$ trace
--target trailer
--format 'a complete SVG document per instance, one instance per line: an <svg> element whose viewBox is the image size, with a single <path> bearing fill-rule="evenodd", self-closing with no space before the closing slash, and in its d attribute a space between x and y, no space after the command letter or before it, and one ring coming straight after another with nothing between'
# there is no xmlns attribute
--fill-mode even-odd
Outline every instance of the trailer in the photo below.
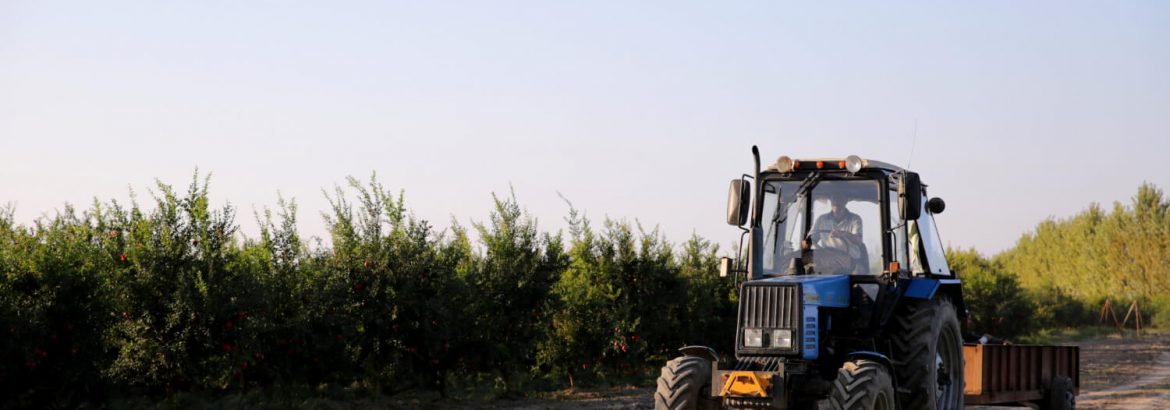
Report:
<svg viewBox="0 0 1170 410"><path fill-rule="evenodd" d="M1079 393L1080 382L1079 373L1079 346L1005 345L965 344L963 348L965 381L964 404L986 405L991 404L1034 403L1045 409L1071 409L1075 407L1075 398Z"/></svg>

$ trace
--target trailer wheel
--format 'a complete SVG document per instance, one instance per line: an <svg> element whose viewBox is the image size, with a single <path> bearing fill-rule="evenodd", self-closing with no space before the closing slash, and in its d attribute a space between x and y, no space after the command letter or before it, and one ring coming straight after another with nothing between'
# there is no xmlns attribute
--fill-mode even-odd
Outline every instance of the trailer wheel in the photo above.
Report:
<svg viewBox="0 0 1170 410"><path fill-rule="evenodd" d="M954 306L948 297L944 296L933 300L909 300L903 303L893 319L889 331L900 401L904 408L912 410L926 410L930 409L949 410L963 409L964 367L962 353L962 341L959 324Z"/></svg>
<svg viewBox="0 0 1170 410"><path fill-rule="evenodd" d="M1069 377L1063 376L1056 376L1051 379L1045 398L1041 404L1041 408L1048 410L1075 410L1075 393L1073 381Z"/></svg>
<svg viewBox="0 0 1170 410"><path fill-rule="evenodd" d="M895 393L889 372L882 364L865 360L858 360L845 363L838 371L837 378L833 384L829 399L829 407L833 410L895 410Z"/></svg>
<svg viewBox="0 0 1170 410"><path fill-rule="evenodd" d="M715 401L710 398L711 362L702 358L691 356L682 356L669 361L661 370L660 376L657 380L657 389L655 395L655 410L702 410L715 408Z"/></svg>

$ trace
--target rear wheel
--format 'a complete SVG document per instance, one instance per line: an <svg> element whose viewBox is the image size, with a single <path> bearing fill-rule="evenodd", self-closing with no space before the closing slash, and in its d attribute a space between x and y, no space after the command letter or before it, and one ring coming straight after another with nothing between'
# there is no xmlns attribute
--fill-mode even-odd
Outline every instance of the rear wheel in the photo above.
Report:
<svg viewBox="0 0 1170 410"><path fill-rule="evenodd" d="M858 360L845 363L838 372L837 379L833 384L828 403L831 410L895 410L895 393L890 375L887 369L881 364L865 360Z"/></svg>
<svg viewBox="0 0 1170 410"><path fill-rule="evenodd" d="M910 300L904 303L893 320L890 331L890 339L894 354L893 361L897 372L900 400L904 408L912 410L954 410L963 408L963 373L962 342L959 324L954 307L949 298L944 296L934 300Z"/></svg>
<svg viewBox="0 0 1170 410"><path fill-rule="evenodd" d="M1071 378L1064 376L1056 376L1050 382L1047 392L1043 401L1039 403L1041 408L1047 410L1075 410L1075 395L1074 384Z"/></svg>
<svg viewBox="0 0 1170 410"><path fill-rule="evenodd" d="M715 401L710 398L710 392L711 362L702 358L690 356L681 356L670 361L662 368L660 376L657 381L657 389L655 395L655 410L687 410L710 409L715 408Z"/></svg>

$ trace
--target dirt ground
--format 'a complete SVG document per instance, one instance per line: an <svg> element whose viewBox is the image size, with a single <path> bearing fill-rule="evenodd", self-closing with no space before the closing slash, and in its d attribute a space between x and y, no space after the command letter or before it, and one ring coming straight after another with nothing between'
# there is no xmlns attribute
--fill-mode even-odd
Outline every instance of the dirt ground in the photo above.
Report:
<svg viewBox="0 0 1170 410"><path fill-rule="evenodd" d="M1081 389L1077 401L1077 409L1118 409L1133 410L1148 409L1153 410L1170 409L1170 336L1164 335L1139 337L1111 337L1077 342L1081 347ZM623 388L606 391L591 391L568 394L562 399L525 399L517 401L503 401L471 407L475 409L553 410L576 409L653 409L652 388ZM1007 407L969 407L973 410L1007 409Z"/></svg>
<svg viewBox="0 0 1170 410"><path fill-rule="evenodd" d="M1138 338L1109 338L1081 342L1081 393L1078 397L1078 408L1087 409L1170 409L1170 336L1163 335Z"/></svg>

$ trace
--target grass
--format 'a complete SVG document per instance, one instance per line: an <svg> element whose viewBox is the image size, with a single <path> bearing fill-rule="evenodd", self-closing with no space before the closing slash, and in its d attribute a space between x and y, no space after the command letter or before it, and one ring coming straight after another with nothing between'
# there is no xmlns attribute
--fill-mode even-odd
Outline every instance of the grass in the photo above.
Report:
<svg viewBox="0 0 1170 410"><path fill-rule="evenodd" d="M325 384L314 386L299 384L280 386L250 387L242 390L215 391L201 390L177 393L165 396L130 395L113 397L104 407L112 409L312 409L406 409L429 408L469 409L523 407L541 408L546 402L567 402L592 401L611 397L641 394L646 383L637 383L632 380L588 380L586 387L570 388L547 378L532 378L516 377L510 380L513 388L505 389L503 380L494 375L480 374L472 376L453 376L448 379L448 394L444 398L435 390L413 388L393 393L380 393L367 386L356 384L349 385Z"/></svg>
<svg viewBox="0 0 1170 410"><path fill-rule="evenodd" d="M1060 344L1073 343L1089 339L1106 338L1132 338L1149 335L1159 335L1170 334L1167 330L1159 329L1144 329L1140 335L1133 329L1119 329L1115 327L1101 326L1083 326L1075 327L1042 329L1032 334L1018 338L1017 342L1021 344Z"/></svg>
<svg viewBox="0 0 1170 410"><path fill-rule="evenodd" d="M645 395L645 388L623 385L547 391L527 391L523 396L507 397L484 395L470 395L442 398L435 391L413 390L393 395L377 395L361 389L322 385L316 388L298 387L286 388L270 387L231 392L184 392L165 397L136 396L116 398L101 407L112 409L193 409L199 410L224 409L307 409L338 410L443 408L469 410L511 408L546 408L551 404L557 404L557 408L573 408L583 403L601 400L619 400L630 401Z"/></svg>

